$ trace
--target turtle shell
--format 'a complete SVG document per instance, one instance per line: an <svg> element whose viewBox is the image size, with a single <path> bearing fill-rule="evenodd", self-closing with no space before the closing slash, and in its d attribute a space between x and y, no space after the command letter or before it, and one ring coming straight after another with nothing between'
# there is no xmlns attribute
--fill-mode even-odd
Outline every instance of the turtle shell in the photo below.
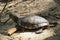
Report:
<svg viewBox="0 0 60 40"><path fill-rule="evenodd" d="M23 28L30 29L34 29L39 28L44 26L48 26L49 24L48 20L47 20L44 18L40 16L32 15L34 16L28 16L21 19L19 19L18 24L22 26Z"/></svg>

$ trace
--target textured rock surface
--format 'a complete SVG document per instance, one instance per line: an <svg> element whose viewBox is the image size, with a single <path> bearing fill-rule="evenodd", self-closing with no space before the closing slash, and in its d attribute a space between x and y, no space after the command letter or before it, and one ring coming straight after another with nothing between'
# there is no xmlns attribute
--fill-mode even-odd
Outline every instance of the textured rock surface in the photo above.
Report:
<svg viewBox="0 0 60 40"><path fill-rule="evenodd" d="M44 30L44 32L40 34L36 34L33 32L25 32L19 33L15 33L12 35L10 36L12 37L4 35L0 34L0 40L43 40L48 37L50 37L56 34L54 32L52 29L46 29L48 30ZM48 35L48 36L47 37L47 35Z"/></svg>

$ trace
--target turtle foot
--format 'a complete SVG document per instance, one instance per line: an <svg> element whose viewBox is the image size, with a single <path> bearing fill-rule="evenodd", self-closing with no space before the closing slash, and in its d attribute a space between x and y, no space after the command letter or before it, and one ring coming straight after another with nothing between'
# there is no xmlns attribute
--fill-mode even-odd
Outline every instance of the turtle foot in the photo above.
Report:
<svg viewBox="0 0 60 40"><path fill-rule="evenodd" d="M38 30L34 33L39 34L43 32L43 29L40 29Z"/></svg>

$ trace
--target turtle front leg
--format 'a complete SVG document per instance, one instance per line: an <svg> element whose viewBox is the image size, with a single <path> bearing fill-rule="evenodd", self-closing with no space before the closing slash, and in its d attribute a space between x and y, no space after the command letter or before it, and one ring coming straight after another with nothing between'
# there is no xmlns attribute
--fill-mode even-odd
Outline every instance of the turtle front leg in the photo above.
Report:
<svg viewBox="0 0 60 40"><path fill-rule="evenodd" d="M43 31L43 29L40 29L35 32L37 34L44 32Z"/></svg>

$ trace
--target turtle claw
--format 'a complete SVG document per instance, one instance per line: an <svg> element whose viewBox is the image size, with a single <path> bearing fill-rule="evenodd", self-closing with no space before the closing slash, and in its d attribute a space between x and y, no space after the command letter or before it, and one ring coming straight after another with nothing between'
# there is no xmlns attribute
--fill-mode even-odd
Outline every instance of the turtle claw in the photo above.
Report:
<svg viewBox="0 0 60 40"><path fill-rule="evenodd" d="M39 34L43 32L43 29L40 29L38 30L34 33Z"/></svg>

